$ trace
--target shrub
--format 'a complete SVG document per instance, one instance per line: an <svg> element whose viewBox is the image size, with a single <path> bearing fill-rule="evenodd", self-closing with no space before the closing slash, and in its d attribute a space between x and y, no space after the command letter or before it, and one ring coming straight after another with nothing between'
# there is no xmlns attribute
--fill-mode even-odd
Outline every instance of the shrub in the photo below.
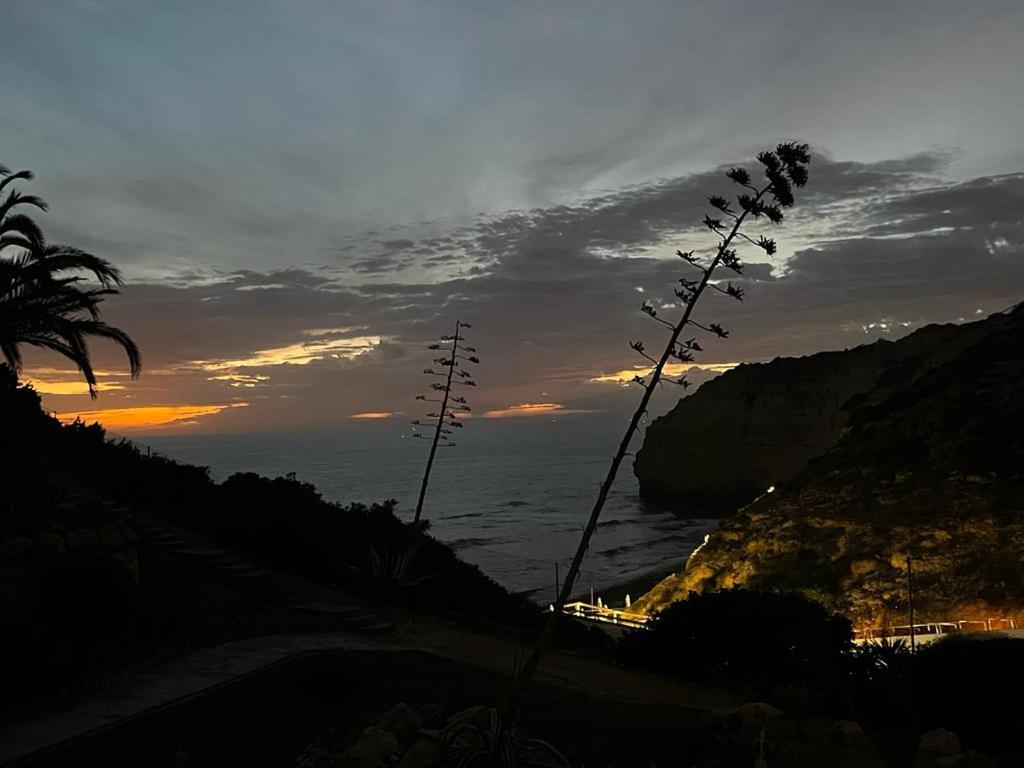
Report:
<svg viewBox="0 0 1024 768"><path fill-rule="evenodd" d="M821 690L833 690L835 680L842 674L852 642L852 628L848 620L828 613L826 609L799 594L734 589L694 595L671 605L656 616L648 629L634 631L623 638L615 651L620 661L676 677L743 690L763 698L770 698L776 691L803 684Z"/></svg>
<svg viewBox="0 0 1024 768"><path fill-rule="evenodd" d="M17 584L20 597L0 625L0 717L13 713L27 715L57 692L90 680L102 666L134 653L138 629L139 594L134 575L125 565L102 553L71 552L28 568Z"/></svg>
<svg viewBox="0 0 1024 768"><path fill-rule="evenodd" d="M459 559L450 548L428 535L420 526L403 523L395 514L395 500L373 505L353 504L345 506L324 501L314 487L289 476L270 479L251 473L233 474L217 488L208 514L221 542L249 552L265 562L284 567L318 581L334 584L388 598L422 602L471 614L479 614L506 621L525 619L527 624L541 621L540 609L511 594L475 567Z"/></svg>
<svg viewBox="0 0 1024 768"><path fill-rule="evenodd" d="M977 639L969 636L953 637L923 647L914 658L908 682L919 721L918 731L941 727L956 732L965 748L1001 756L1020 756L1020 735L1024 730L1024 702L1020 697L1020 686L1024 676L1024 639L1010 638Z"/></svg>

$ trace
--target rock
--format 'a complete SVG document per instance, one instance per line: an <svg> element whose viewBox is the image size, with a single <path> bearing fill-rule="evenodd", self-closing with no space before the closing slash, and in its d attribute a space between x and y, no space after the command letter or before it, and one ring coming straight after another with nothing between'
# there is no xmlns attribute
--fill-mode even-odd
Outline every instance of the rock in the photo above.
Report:
<svg viewBox="0 0 1024 768"><path fill-rule="evenodd" d="M108 548L119 548L125 544L125 540L114 523L111 523L100 526L96 533L99 543Z"/></svg>
<svg viewBox="0 0 1024 768"><path fill-rule="evenodd" d="M685 501L688 510L727 512L750 502L769 488L794 478L812 459L831 449L849 425L854 404L873 404L932 369L958 350L966 349L988 330L982 323L925 327L895 342L881 341L844 351L824 352L800 358L779 358L765 364L743 364L701 385L693 395L682 398L670 413L655 420L648 428L633 465L642 497L660 501Z"/></svg>
<svg viewBox="0 0 1024 768"><path fill-rule="evenodd" d="M403 702L396 705L381 717L377 725L381 729L391 732L396 738L400 745L406 746L414 741L422 725L419 715Z"/></svg>
<svg viewBox="0 0 1024 768"><path fill-rule="evenodd" d="M78 540L77 547L84 549L96 549L99 545L99 539L96 533L92 529L84 528L78 531Z"/></svg>
<svg viewBox="0 0 1024 768"><path fill-rule="evenodd" d="M829 734L845 744L855 744L866 740L866 736L862 728L857 722L846 720L841 720L834 723L830 729Z"/></svg>
<svg viewBox="0 0 1024 768"><path fill-rule="evenodd" d="M734 711L746 720L763 720L775 718L783 715L780 709L763 702L750 702L737 707Z"/></svg>
<svg viewBox="0 0 1024 768"><path fill-rule="evenodd" d="M331 763L331 768L380 768L387 765L396 760L399 752L398 744L394 735L387 731L376 727L370 727L363 731L356 743L347 749Z"/></svg>
<svg viewBox="0 0 1024 768"><path fill-rule="evenodd" d="M755 448L773 468L777 442L789 438L784 417L791 407L811 418L800 403L788 403L790 384L798 397L811 380L834 394L841 385L828 378L857 358L889 357L867 390L841 404L843 436L772 494L765 494L725 520L696 553L679 552L687 567L633 602L635 611L651 614L688 595L725 586L800 591L863 628L905 623L908 553L912 554L915 612L920 621L947 621L983 616L1024 616L1024 587L1002 575L1019 571L1024 543L1024 520L1018 512L1024 488L1020 474L1020 424L1024 424L1024 399L1018 395L1024 375L1024 309L1023 305L976 323L925 329L901 341L822 356L738 368L707 384L650 427L637 463L638 476L650 469L656 484L688 483L710 461L731 476L707 474L708 484L758 479L752 456ZM986 483L957 481L972 472L993 480ZM962 386L965 369L980 383L972 389ZM782 421L773 426L776 415L762 397L777 404ZM815 395L825 420L827 397ZM739 461L718 459L736 449ZM800 444L804 428L803 424L791 437Z"/></svg>
<svg viewBox="0 0 1024 768"><path fill-rule="evenodd" d="M35 544L32 539L25 537L13 537L0 543L0 563L19 561L27 557L35 551Z"/></svg>
<svg viewBox="0 0 1024 768"><path fill-rule="evenodd" d="M425 704L416 711L421 723L421 727L434 727L442 724L443 710L438 704Z"/></svg>
<svg viewBox="0 0 1024 768"><path fill-rule="evenodd" d="M41 535L39 539L39 548L43 554L52 555L59 555L64 553L67 549L65 540L57 533L49 532Z"/></svg>
<svg viewBox="0 0 1024 768"><path fill-rule="evenodd" d="M484 706L475 706L453 714L448 720L451 731L454 737L451 746L459 750L470 750L484 747L488 741L487 734L491 732L493 710Z"/></svg>
<svg viewBox="0 0 1024 768"><path fill-rule="evenodd" d="M115 524L125 542L133 543L139 540L139 536L137 531L131 524L124 520L116 520Z"/></svg>
<svg viewBox="0 0 1024 768"><path fill-rule="evenodd" d="M19 605L22 597L19 585L13 582L0 579L0 622L12 617L16 616Z"/></svg>
<svg viewBox="0 0 1024 768"><path fill-rule="evenodd" d="M850 574L855 577L861 577L877 569L877 563L874 559L866 558L854 559L850 564Z"/></svg>
<svg viewBox="0 0 1024 768"><path fill-rule="evenodd" d="M918 747L918 752L922 752L945 756L959 755L961 751L960 741L956 734L946 729L939 728L930 730L922 735Z"/></svg>
<svg viewBox="0 0 1024 768"><path fill-rule="evenodd" d="M485 706L480 705L468 708L455 713L448 718L448 723L450 724L462 721L469 721L479 728L484 729L488 729L491 720L492 710Z"/></svg>
<svg viewBox="0 0 1024 768"><path fill-rule="evenodd" d="M427 739L419 739L404 754L399 764L399 768L430 768L441 765L444 757L444 749L435 741Z"/></svg>

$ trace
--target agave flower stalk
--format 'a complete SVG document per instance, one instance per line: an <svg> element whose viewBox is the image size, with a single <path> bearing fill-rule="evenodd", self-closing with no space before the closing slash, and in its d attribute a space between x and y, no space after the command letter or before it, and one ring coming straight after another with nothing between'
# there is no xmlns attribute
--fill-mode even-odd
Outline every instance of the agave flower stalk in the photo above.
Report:
<svg viewBox="0 0 1024 768"><path fill-rule="evenodd" d="M463 428L458 417L471 412L465 397L457 388L477 386L470 373L464 368L468 364L479 364L475 348L463 344L465 337L460 335L461 330L471 328L468 323L456 321L455 334L442 336L439 343L433 343L427 347L433 351L444 350L446 354L433 360L438 369L430 368L424 369L423 374L444 379L443 384L439 381L431 384L432 393L438 396L417 395L416 400L439 403L438 411L427 414L427 418L436 419L432 438L421 433L420 428L429 427L430 423L416 419L411 422L415 429L413 436L417 438L431 440L431 446L421 485L413 523L419 524L433 464L438 447L454 447L456 443L451 438L454 428Z"/></svg>
<svg viewBox="0 0 1024 768"><path fill-rule="evenodd" d="M786 143L778 145L774 151L763 151L756 157L763 167L765 181L756 186L746 168L730 168L725 175L741 189L736 198L737 209L724 197L714 195L707 198L717 215L705 215L703 225L720 240L709 261L693 252L677 251L677 255L695 270L694 277L682 277L675 294L685 308L675 324L659 317L656 308L645 301L640 309L668 330L668 339L659 357L648 355L642 341L630 342L630 346L653 366L647 376L636 376L634 380L644 390L639 404L632 416L603 482L553 610L546 623L536 648L517 675L510 698L511 706L516 707L550 644L553 631L571 594L610 490L656 387L666 380L687 389L689 383L684 376L676 380L663 378L664 368L671 359L688 364L702 348L696 337L687 339L683 334L689 326L724 339L729 333L718 323L699 323L691 317L700 299L708 288L741 302L744 290L729 283L724 287L712 279L720 267L741 276L743 266L733 245L739 241L758 247L770 256L777 251L774 239L762 236L755 240L741 230L748 218L764 218L776 225L783 221L783 210L794 204L793 188L805 186L810 158L806 144Z"/></svg>

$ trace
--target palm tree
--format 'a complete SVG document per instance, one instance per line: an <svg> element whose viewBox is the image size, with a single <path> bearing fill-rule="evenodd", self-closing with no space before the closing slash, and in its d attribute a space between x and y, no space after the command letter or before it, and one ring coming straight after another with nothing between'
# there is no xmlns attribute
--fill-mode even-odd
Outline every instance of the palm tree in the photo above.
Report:
<svg viewBox="0 0 1024 768"><path fill-rule="evenodd" d="M120 272L108 261L70 246L47 243L34 219L14 210L25 205L47 211L47 205L42 199L11 189L6 198L0 197L0 350L7 365L17 374L22 370L21 345L30 345L57 352L75 363L85 379L91 396L95 399L97 383L87 342L89 336L110 339L121 346L127 354L132 378L141 373L141 357L138 347L124 331L102 321L99 306L106 296L117 294L122 281ZM33 179L31 171L12 172L0 164L0 196L13 181ZM99 287L87 285L82 273L90 273Z"/></svg>

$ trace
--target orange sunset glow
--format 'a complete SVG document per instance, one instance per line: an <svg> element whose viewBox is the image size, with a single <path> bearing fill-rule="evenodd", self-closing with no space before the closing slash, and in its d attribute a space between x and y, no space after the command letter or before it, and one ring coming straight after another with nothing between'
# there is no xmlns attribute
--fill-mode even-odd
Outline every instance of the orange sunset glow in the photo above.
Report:
<svg viewBox="0 0 1024 768"><path fill-rule="evenodd" d="M248 407L249 403L241 402L228 404L147 406L90 410L58 413L56 418L65 423L73 422L77 418L86 423L98 422L108 429L116 431L128 431L195 424L197 419L216 414L230 408Z"/></svg>
<svg viewBox="0 0 1024 768"><path fill-rule="evenodd" d="M525 417L543 415L562 415L588 413L593 412L585 409L571 409L557 403L522 403L505 408L487 411L483 414L483 418L502 418Z"/></svg>
<svg viewBox="0 0 1024 768"><path fill-rule="evenodd" d="M714 373L724 373L736 367L740 363L734 362L724 363L667 363L663 369L663 375L667 377L679 376L693 369ZM637 366L608 374L604 374L590 379L591 382L610 383L616 383L627 385L631 384L637 375L646 376L651 370L651 366Z"/></svg>

